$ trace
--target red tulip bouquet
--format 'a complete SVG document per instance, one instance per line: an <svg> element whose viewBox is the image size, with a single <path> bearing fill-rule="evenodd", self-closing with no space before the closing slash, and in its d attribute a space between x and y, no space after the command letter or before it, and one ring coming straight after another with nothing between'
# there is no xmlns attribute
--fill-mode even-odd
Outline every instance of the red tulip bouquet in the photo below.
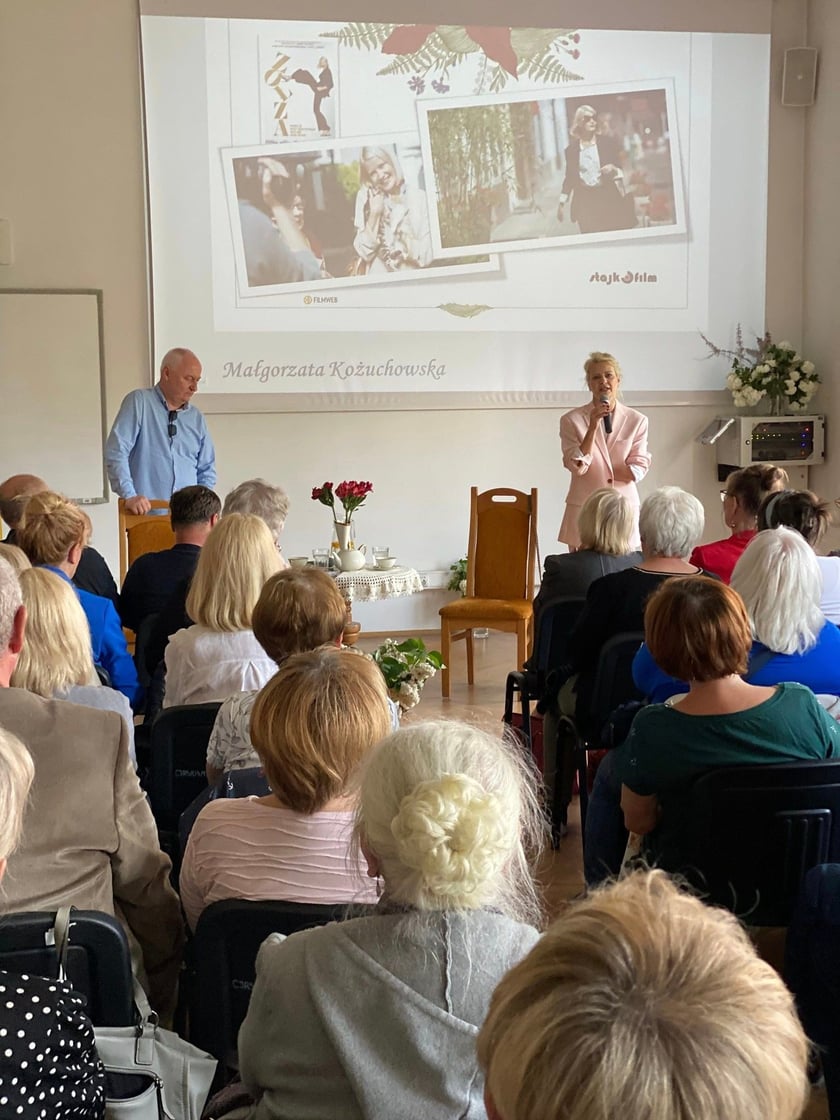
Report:
<svg viewBox="0 0 840 1120"><path fill-rule="evenodd" d="M313 500L318 501L331 509L334 521L339 524L349 524L356 510L361 507L368 495L374 489L371 482L351 481L341 481L334 489L332 482L326 482L320 487L313 488L311 496ZM336 514L335 501L338 497L344 511L344 517L340 521Z"/></svg>

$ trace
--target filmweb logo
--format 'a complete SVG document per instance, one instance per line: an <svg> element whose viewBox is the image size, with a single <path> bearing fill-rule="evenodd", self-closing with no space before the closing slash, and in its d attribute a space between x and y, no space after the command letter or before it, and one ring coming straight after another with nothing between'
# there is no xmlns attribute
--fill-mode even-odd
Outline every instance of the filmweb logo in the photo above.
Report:
<svg viewBox="0 0 840 1120"><path fill-rule="evenodd" d="M338 296L316 296L306 295L302 298L305 305L318 304L338 304Z"/></svg>
<svg viewBox="0 0 840 1120"><path fill-rule="evenodd" d="M601 283L609 285L623 283L623 284L644 283L658 283L658 275L645 272L634 272L629 270L622 274L616 271L610 273L594 272L589 279L589 283Z"/></svg>

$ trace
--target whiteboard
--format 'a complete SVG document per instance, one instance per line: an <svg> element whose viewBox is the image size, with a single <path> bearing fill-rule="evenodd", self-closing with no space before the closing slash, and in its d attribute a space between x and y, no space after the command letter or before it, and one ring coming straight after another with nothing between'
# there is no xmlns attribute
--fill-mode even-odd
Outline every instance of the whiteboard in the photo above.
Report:
<svg viewBox="0 0 840 1120"><path fill-rule="evenodd" d="M108 501L103 458L104 440L104 382L102 292L98 290L48 290L0 289L0 479L24 472L42 477L50 486L73 500L89 503Z"/></svg>

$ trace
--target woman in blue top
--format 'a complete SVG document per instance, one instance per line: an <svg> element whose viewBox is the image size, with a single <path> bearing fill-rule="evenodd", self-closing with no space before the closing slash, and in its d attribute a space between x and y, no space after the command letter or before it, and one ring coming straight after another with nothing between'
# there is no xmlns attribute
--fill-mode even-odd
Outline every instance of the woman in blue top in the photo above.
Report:
<svg viewBox="0 0 840 1120"><path fill-rule="evenodd" d="M769 685L791 680L804 685L819 695L824 706L831 709L837 704L840 693L840 629L825 618L820 607L822 577L817 558L802 536L791 529L781 528L759 532L746 548L733 571L731 585L743 599L750 619L754 638L745 679L755 685ZM633 665L634 683L647 698L658 703L674 695L688 691L688 682L670 677L656 661L646 643L640 648Z"/></svg>

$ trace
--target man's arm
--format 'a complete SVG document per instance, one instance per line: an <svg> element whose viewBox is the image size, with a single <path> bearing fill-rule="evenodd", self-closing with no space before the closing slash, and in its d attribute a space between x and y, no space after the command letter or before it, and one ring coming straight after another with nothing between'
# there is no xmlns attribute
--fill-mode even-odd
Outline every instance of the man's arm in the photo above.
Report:
<svg viewBox="0 0 840 1120"><path fill-rule="evenodd" d="M197 483L212 489L215 485L217 476L215 462L215 449L205 422L203 437L199 451L196 467Z"/></svg>
<svg viewBox="0 0 840 1120"><path fill-rule="evenodd" d="M108 478L112 489L122 498L129 499L137 496L129 465L129 456L135 445L140 431L141 420L139 399L137 393L130 393L124 398L107 439L105 450L105 462Z"/></svg>
<svg viewBox="0 0 840 1120"><path fill-rule="evenodd" d="M129 758L127 729L121 717L117 717L120 728L120 741L114 776L114 811L119 845L111 858L114 900L142 948L145 967L150 983L150 1001L154 1009L165 1015L173 1004L183 945L183 924L178 899L169 882L170 860L160 850L155 822Z"/></svg>

